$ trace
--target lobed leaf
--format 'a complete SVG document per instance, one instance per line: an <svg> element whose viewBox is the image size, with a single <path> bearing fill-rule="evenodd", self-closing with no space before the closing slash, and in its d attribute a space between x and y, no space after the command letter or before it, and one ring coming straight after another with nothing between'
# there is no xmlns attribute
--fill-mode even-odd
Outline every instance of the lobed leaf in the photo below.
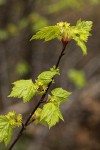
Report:
<svg viewBox="0 0 100 150"><path fill-rule="evenodd" d="M60 33L60 29L56 24L55 26L51 26L45 27L39 30L36 34L32 36L31 40L36 39L45 39L43 40L48 41L58 37Z"/></svg>
<svg viewBox="0 0 100 150"><path fill-rule="evenodd" d="M88 54L87 53L87 49L85 43L86 42L87 42L89 36L91 36L90 32L92 28L93 22L91 21L84 21L78 20L76 24L76 26L74 26L73 31L73 37L72 35L73 38L76 42L79 47L81 47L82 50L84 55Z"/></svg>
<svg viewBox="0 0 100 150"><path fill-rule="evenodd" d="M60 74L58 72L46 71L44 72L43 72L38 76L38 80L40 80L44 83L42 84L49 84L52 80L52 79L56 74Z"/></svg>
<svg viewBox="0 0 100 150"><path fill-rule="evenodd" d="M13 86L11 93L8 97L14 97L23 98L23 102L27 102L30 101L33 96L36 95L37 91L35 84L33 84L32 80L20 80L18 81L17 81L12 84L14 84L14 88Z"/></svg>
<svg viewBox="0 0 100 150"><path fill-rule="evenodd" d="M70 96L71 92L69 92L61 88L55 88L55 89L51 91L51 92L53 96L53 101L57 101L55 102L60 103L67 101L69 96ZM51 100L52 102L52 98L51 96Z"/></svg>
<svg viewBox="0 0 100 150"><path fill-rule="evenodd" d="M40 122L44 121L47 122L48 126L49 124L49 128L50 128L56 124L58 121L59 123L59 119L63 120L64 121L63 117L60 111L58 106L53 103L48 103L44 105L40 118Z"/></svg>
<svg viewBox="0 0 100 150"><path fill-rule="evenodd" d="M12 128L9 122L9 121L6 116L0 116L0 142L3 142L4 140L5 145L8 145L11 139L12 135Z"/></svg>
<svg viewBox="0 0 100 150"><path fill-rule="evenodd" d="M53 78L56 74L60 74L59 71L58 67L56 70L55 65L54 67L49 70L51 71L45 71L41 73L38 77L36 81L36 85L38 88L39 91L40 89L40 93L43 94L46 90L48 86L48 85L52 80L53 82Z"/></svg>
<svg viewBox="0 0 100 150"><path fill-rule="evenodd" d="M93 23L92 21L81 21L81 19L77 21L76 25L77 29L82 30L83 32L83 30L88 32L91 31L91 30Z"/></svg>
<svg viewBox="0 0 100 150"><path fill-rule="evenodd" d="M2 114L0 117L0 142L3 142L3 140L6 146L7 146L11 140L11 139L13 132L13 128L18 127L22 125L22 118L21 114L18 114L18 115L14 112L9 112L8 114L4 116Z"/></svg>
<svg viewBox="0 0 100 150"><path fill-rule="evenodd" d="M78 37L74 37L74 39L79 47L81 48L84 55L88 54L87 53L87 48L84 42L85 41L80 40L80 38Z"/></svg>

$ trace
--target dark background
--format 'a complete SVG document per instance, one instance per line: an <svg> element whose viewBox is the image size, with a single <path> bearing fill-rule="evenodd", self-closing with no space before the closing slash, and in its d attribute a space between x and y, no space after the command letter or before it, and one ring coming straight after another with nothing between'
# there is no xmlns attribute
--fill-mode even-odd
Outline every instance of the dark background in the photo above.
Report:
<svg viewBox="0 0 100 150"><path fill-rule="evenodd" d="M14 150L52 150L100 150L100 48L100 4L99 0L48 0L50 1L44 0L0 0L0 113L5 114L9 111L15 111L19 113L23 113L25 119L27 115L33 108L38 98L33 100L29 103L23 104L21 100L7 98L11 90L12 85L10 84L13 82L20 79L31 79L35 80L38 74L45 70L47 70L55 64L61 50L62 46L60 41L55 40L45 43L42 41L35 40L30 42L32 35L42 27L49 25L53 25L61 21L66 21L71 23L71 25L75 25L77 20L81 19L84 20L89 20L93 21L92 37L89 38L87 45L88 51L88 55L83 56L81 49L77 46L75 42L73 41L69 44L66 50L66 55L64 56L60 65L61 76L55 78L56 84L53 85L52 88L57 87L62 87L67 90L72 92L69 102L62 106L62 111L66 122L61 122L51 129L50 130L46 127L39 125L38 126L32 125L26 131L24 135L20 140ZM79 70L83 70L85 74L86 78L86 85L82 89L77 88L73 82L69 80L67 73L72 68ZM0 150L4 150L7 149L2 143L0 146ZM16 136L17 132L13 135Z"/></svg>

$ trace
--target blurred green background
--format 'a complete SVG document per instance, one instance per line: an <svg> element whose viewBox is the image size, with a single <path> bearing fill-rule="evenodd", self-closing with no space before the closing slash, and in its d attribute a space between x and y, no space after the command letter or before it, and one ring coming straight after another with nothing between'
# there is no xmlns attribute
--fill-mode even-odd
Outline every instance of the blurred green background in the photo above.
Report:
<svg viewBox="0 0 100 150"><path fill-rule="evenodd" d="M17 80L22 79L31 79L35 80L38 74L45 70L47 70L55 64L61 50L62 45L59 41L55 40L45 43L41 41L29 41L33 34L41 28L49 25L53 25L61 21L66 21L71 23L71 25L75 25L76 21L80 19L85 20L89 20L93 21L92 37L89 38L87 45L88 51L88 55L84 56L83 55L79 47L72 41L68 46L66 50L66 55L64 56L60 65L61 75L60 77L56 77L56 83L51 87L53 88L57 86L62 87L69 91L73 92L69 102L65 105L61 107L64 115L65 121L64 123L62 122L57 125L50 130L47 128L40 125L38 126L31 125L29 129L27 129L24 135L20 140L14 149L15 150L59 150L100 150L100 48L99 50L100 44L100 0L32 0L0 0L0 113L3 114L14 110L19 113L23 113L25 119L27 118L27 114L31 111L34 106L37 99L32 101L28 104L23 104L21 100L7 98L11 90L11 83ZM7 149L4 144L0 144L0 150L5 150ZM13 139L18 132L18 129L14 134Z"/></svg>

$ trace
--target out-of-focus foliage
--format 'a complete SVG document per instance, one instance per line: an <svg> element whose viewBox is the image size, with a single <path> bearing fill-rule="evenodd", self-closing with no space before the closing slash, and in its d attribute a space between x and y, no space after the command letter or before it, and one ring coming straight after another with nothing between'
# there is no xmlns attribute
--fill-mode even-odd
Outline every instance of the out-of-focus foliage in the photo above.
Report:
<svg viewBox="0 0 100 150"><path fill-rule="evenodd" d="M30 69L30 68L27 62L23 61L19 63L18 63L16 67L16 70L17 74L21 75L19 76L27 75Z"/></svg>
<svg viewBox="0 0 100 150"><path fill-rule="evenodd" d="M55 13L63 10L67 8L78 9L82 7L84 3L83 1L79 0L58 0L58 2L56 3L50 4L52 5L47 6L48 13Z"/></svg>
<svg viewBox="0 0 100 150"><path fill-rule="evenodd" d="M7 27L1 28L0 26L0 40L3 41L1 40L6 40L10 37L12 36L16 36L20 34L22 30L28 27L29 27L29 30L30 28L32 32L37 31L41 28L47 26L49 24L49 20L45 16L44 14L60 12L61 11L65 9L71 8L72 9L78 9L83 8L83 5L84 7L86 3L92 4L96 4L100 3L100 1L98 0L89 0L85 1L81 0L58 0L57 2L53 1L55 2L50 2L46 0L39 0L35 2L35 4L38 8L39 7L41 6L41 2L43 4L41 10L42 8L43 13L43 14L42 14L38 12L31 12L31 13L27 15L22 17L18 22L17 24L16 24L12 22L7 22L9 23L5 26ZM0 0L0 5L6 5L7 0Z"/></svg>
<svg viewBox="0 0 100 150"><path fill-rule="evenodd" d="M71 82L75 84L76 87L80 89L81 88L83 88L86 84L86 79L84 71L79 71L74 69L70 69L67 74L69 79L70 79Z"/></svg>
<svg viewBox="0 0 100 150"><path fill-rule="evenodd" d="M0 5L4 5L6 2L6 0L0 0Z"/></svg>
<svg viewBox="0 0 100 150"><path fill-rule="evenodd" d="M96 4L100 3L100 0L88 0L91 2L89 3Z"/></svg>
<svg viewBox="0 0 100 150"><path fill-rule="evenodd" d="M7 31L2 29L0 29L0 40L4 40L8 39L9 36Z"/></svg>
<svg viewBox="0 0 100 150"><path fill-rule="evenodd" d="M21 19L17 24L12 23L8 23L8 24L4 29L0 28L0 40L6 40L10 37L19 35L23 29L27 28L28 26L31 30L31 32L33 32L39 30L39 29L48 25L48 20L44 17L42 16L38 13L32 13L34 12L31 13L27 16L26 17Z"/></svg>
<svg viewBox="0 0 100 150"><path fill-rule="evenodd" d="M44 2L47 7L45 9L46 12L50 14L59 12L66 9L74 9L79 10L87 4L87 3L92 4L96 4L100 3L100 1L98 0L62 0L54 1L50 2L50 5L49 2L45 2L45 0L44 1ZM41 0L40 1L41 3Z"/></svg>
<svg viewBox="0 0 100 150"><path fill-rule="evenodd" d="M40 30L39 29L48 25L48 20L44 17L37 13L31 13L29 16L30 24L31 22L31 27L33 32L36 31Z"/></svg>

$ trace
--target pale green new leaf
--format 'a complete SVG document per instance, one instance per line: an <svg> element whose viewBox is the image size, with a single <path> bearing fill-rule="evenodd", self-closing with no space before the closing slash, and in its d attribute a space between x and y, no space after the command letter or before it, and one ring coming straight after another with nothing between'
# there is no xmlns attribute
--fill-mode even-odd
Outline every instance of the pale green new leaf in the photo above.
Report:
<svg viewBox="0 0 100 150"><path fill-rule="evenodd" d="M85 43L86 42L87 42L89 36L91 36L90 32L92 28L93 22L91 21L84 21L78 20L76 26L72 27L73 33L72 38L73 36L73 38L76 42L79 47L81 47L82 50L84 55L88 54L87 53L87 49Z"/></svg>
<svg viewBox="0 0 100 150"><path fill-rule="evenodd" d="M53 40L51 39L58 38L60 33L60 29L56 24L55 26L51 26L45 27L39 30L36 34L32 36L31 40L36 39L44 39L46 41Z"/></svg>
<svg viewBox="0 0 100 150"><path fill-rule="evenodd" d="M45 84L49 84L52 80L52 78L58 73L54 72L56 73L49 71L44 71L46 72L42 72L38 77L38 80L40 80Z"/></svg>
<svg viewBox="0 0 100 150"><path fill-rule="evenodd" d="M92 27L93 23L92 21L81 21L81 19L77 21L76 25L77 29L81 30L84 31L82 30L89 32L90 32Z"/></svg>
<svg viewBox="0 0 100 150"><path fill-rule="evenodd" d="M38 81L40 81L44 84L49 84L52 80L52 79L57 73L59 76L59 69L50 68L52 69L49 71L45 71L41 73L38 77Z"/></svg>
<svg viewBox="0 0 100 150"><path fill-rule="evenodd" d="M33 80L21 80L17 81L12 84L14 84L14 88L13 86L11 93L8 97L12 97L23 98L23 101L26 102L30 101L33 96L36 95L37 91L36 87L35 86L32 81Z"/></svg>
<svg viewBox="0 0 100 150"><path fill-rule="evenodd" d="M52 100L58 103L61 103L64 102L68 100L68 98L70 96L71 92L69 92L61 88L55 88L54 90L51 91L52 94L53 95L53 97L51 96L51 102ZM52 99L53 98L53 99Z"/></svg>
<svg viewBox="0 0 100 150"><path fill-rule="evenodd" d="M8 145L11 140L12 135L13 131L13 128L17 127L22 126L22 115L20 114L16 114L16 112L9 112L8 114L3 116L2 114L0 117L0 142L4 142L6 146L7 145Z"/></svg>
<svg viewBox="0 0 100 150"><path fill-rule="evenodd" d="M44 105L40 118L40 122L43 121L47 122L48 126L49 124L49 128L50 128L55 125L55 124L59 122L59 118L60 119L64 121L63 117L60 111L58 106L53 103L48 103Z"/></svg>
<svg viewBox="0 0 100 150"><path fill-rule="evenodd" d="M3 142L4 140L5 145L8 145L11 139L12 135L12 128L9 122L9 118L8 120L6 116L0 116L0 142Z"/></svg>
<svg viewBox="0 0 100 150"><path fill-rule="evenodd" d="M80 40L80 38L78 37L74 37L74 39L79 47L81 48L84 55L88 54L87 53L87 48L84 42L85 41Z"/></svg>

